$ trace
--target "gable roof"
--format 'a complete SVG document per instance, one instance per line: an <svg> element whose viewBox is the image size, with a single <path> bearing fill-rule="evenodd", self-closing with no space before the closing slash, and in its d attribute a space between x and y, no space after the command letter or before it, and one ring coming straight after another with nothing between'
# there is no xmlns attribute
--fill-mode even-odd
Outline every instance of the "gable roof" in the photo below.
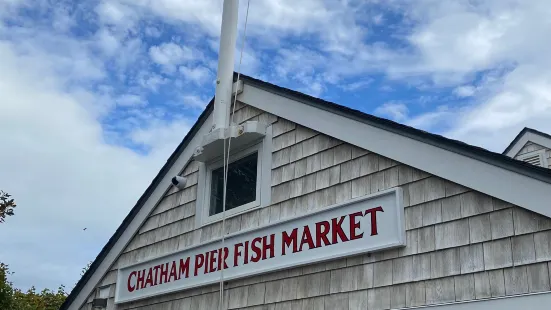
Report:
<svg viewBox="0 0 551 310"><path fill-rule="evenodd" d="M269 92L276 96L294 101L300 104L318 109L336 115L342 116L350 122L355 121L420 142L453 152L478 161L543 182L551 188L551 170L538 167L475 146L417 129L359 111L269 83L241 74L240 78L244 81L244 88L239 101L255 106L247 97L243 95L249 92L254 95L253 89ZM148 203L155 190L163 186L162 180L173 177L169 173L172 167L190 145L191 141L199 132L210 115L213 109L214 99L212 99L183 140L172 154L132 209L71 292L59 310L78 309L83 299L88 297L91 291L83 292L84 288L96 272L101 266L114 264L115 258L110 257L114 262L105 262L107 256L113 250L124 234L146 203ZM288 106L271 103L270 100L262 100L264 106L258 108L275 107L279 109L292 109ZM268 112L288 119L302 125L301 120L294 120L268 110ZM295 111L291 111L293 115L305 116ZM319 128L304 125L323 133ZM77 298L79 296L76 307L71 307ZM363 142L351 143L360 146L364 143ZM543 214L550 217L551 211ZM421 169L430 173L429 169ZM500 176L491 176L496 179ZM84 297L78 295L85 293ZM163 194L168 188L163 189ZM327 123L317 121L317 123Z"/></svg>
<svg viewBox="0 0 551 310"><path fill-rule="evenodd" d="M344 106L289 89L285 88L241 74L241 78L247 84L257 86L274 92L279 95L285 96L289 96L293 99L297 99L304 103L312 105L316 107L354 119L358 119L371 125L409 137L422 142L427 143L459 153L464 154L479 160L538 179L551 184L551 172L547 169L531 165L488 150L459 141L408 126L386 119L378 117ZM529 129L531 131L545 135L551 138L550 136L535 130Z"/></svg>
<svg viewBox="0 0 551 310"><path fill-rule="evenodd" d="M515 157L523 146L529 141L543 146L547 148L551 149L551 135L531 128L525 127L514 139L507 147L502 154L506 155L510 157Z"/></svg>

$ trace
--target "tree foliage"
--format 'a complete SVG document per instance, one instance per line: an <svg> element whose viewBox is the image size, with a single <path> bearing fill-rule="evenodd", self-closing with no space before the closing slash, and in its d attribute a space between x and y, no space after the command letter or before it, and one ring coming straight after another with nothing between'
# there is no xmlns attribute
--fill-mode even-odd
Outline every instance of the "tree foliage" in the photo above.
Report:
<svg viewBox="0 0 551 310"><path fill-rule="evenodd" d="M12 283L8 281L8 276L12 274L7 265L0 263L0 309L5 310L58 310L67 297L64 286L62 285L55 291L45 289L39 292L33 287L25 292L13 287Z"/></svg>
<svg viewBox="0 0 551 310"><path fill-rule="evenodd" d="M7 265L0 263L0 309L15 309L14 302L14 291L11 283L8 282L7 275L11 274Z"/></svg>
<svg viewBox="0 0 551 310"><path fill-rule="evenodd" d="M13 216L14 214L14 209L16 206L14 199L10 198L12 196L11 195L5 192L0 190L0 223L4 223L7 216Z"/></svg>
<svg viewBox="0 0 551 310"><path fill-rule="evenodd" d="M12 274L7 265L0 263L0 309L5 310L58 310L67 297L64 286L62 285L55 291L45 289L39 292L33 287L25 292L13 287L12 283L8 281L7 277Z"/></svg>

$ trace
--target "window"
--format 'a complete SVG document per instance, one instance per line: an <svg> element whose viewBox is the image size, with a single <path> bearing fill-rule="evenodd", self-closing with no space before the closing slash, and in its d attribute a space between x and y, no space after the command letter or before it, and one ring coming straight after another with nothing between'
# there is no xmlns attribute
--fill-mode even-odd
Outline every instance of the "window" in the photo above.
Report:
<svg viewBox="0 0 551 310"><path fill-rule="evenodd" d="M226 218L244 212L246 212L261 205L261 186L265 183L269 184L272 182L262 180L262 175L263 153L262 142L242 150L231 153L228 167L228 171L226 193ZM202 224L208 223L222 219L223 215L223 180L224 174L223 163L223 159L219 159L214 162L206 163L205 168L205 182L202 211Z"/></svg>
<svg viewBox="0 0 551 310"><path fill-rule="evenodd" d="M222 213L223 207L223 158L218 158L209 162L199 163L198 183L195 218L195 224L197 228L219 221L224 217L229 218L267 206L271 204L271 178L272 156L272 127L268 126L266 130L266 136L252 144L240 146L239 149L232 150L229 161L226 194L226 211Z"/></svg>
<svg viewBox="0 0 551 310"><path fill-rule="evenodd" d="M233 162L228 165L226 193L226 210L231 210L257 201L258 167L258 152L256 152ZM211 171L210 208L209 213L210 216L223 212L224 176L224 171L223 166Z"/></svg>

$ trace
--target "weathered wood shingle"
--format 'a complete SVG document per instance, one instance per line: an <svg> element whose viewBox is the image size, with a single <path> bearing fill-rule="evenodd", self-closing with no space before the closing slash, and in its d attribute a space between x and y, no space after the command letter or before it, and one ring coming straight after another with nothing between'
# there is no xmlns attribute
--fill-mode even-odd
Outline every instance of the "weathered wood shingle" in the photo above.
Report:
<svg viewBox="0 0 551 310"><path fill-rule="evenodd" d="M444 278L426 281L426 301L427 305L452 302L455 301L455 282L454 277L447 277L449 278Z"/></svg>
<svg viewBox="0 0 551 310"><path fill-rule="evenodd" d="M406 284L406 307L412 307L421 306L426 304L426 285L424 281L419 282L414 282Z"/></svg>
<svg viewBox="0 0 551 310"><path fill-rule="evenodd" d="M368 305L367 309L379 310L390 309L390 287L382 287L380 288L376 288L368 290Z"/></svg>
<svg viewBox="0 0 551 310"><path fill-rule="evenodd" d="M460 257L461 265L461 273L463 274L476 272L484 270L484 261L483 244L472 244L474 245L464 246L459 248Z"/></svg>
<svg viewBox="0 0 551 310"><path fill-rule="evenodd" d="M461 246L469 244L470 240L470 233L469 220L467 219L460 220L439 224L435 226L435 234L436 242L435 240L436 249L442 249Z"/></svg>
<svg viewBox="0 0 551 310"><path fill-rule="evenodd" d="M512 257L512 253L511 242L510 238L507 238L498 240L484 243L484 261L486 270L501 268L509 267L513 265Z"/></svg>

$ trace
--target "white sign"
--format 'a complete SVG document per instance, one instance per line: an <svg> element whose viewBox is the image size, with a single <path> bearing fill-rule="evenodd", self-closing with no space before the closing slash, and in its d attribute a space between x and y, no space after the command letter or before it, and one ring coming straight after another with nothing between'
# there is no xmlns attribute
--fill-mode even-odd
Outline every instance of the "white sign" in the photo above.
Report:
<svg viewBox="0 0 551 310"><path fill-rule="evenodd" d="M323 209L319 211L259 228L227 236L223 247L220 239L175 253L123 268L119 269L116 289L115 302L120 303L216 283L220 281L220 270L224 268L224 280L230 280L332 259L397 247L405 245L405 230L403 222L404 213L401 188L397 188L349 201L343 204Z"/></svg>

